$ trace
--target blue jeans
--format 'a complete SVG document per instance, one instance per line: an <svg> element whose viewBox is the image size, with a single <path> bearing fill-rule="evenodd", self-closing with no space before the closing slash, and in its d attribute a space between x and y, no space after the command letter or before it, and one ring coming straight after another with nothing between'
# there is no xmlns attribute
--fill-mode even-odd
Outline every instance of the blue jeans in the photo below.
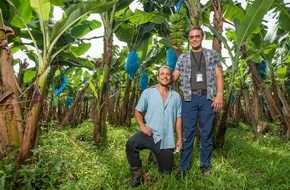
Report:
<svg viewBox="0 0 290 190"><path fill-rule="evenodd" d="M140 131L136 133L130 138L129 138L126 144L126 154L130 167L142 167L142 162L140 158L140 151L145 149L149 149L153 152L155 156L157 161L157 165L159 172L164 173L169 173L172 171L174 163L174 158L173 149L160 149L160 140L159 142L155 144L153 138L153 136L149 136L144 133Z"/></svg>
<svg viewBox="0 0 290 190"><path fill-rule="evenodd" d="M200 162L199 167L211 167L211 157L213 145L212 130L214 125L215 113L212 107L211 108L212 101L207 99L207 95L192 95L192 101L183 101L182 106L182 111L183 135L183 150L181 155L181 159L179 169L183 172L187 170L190 164L192 159L192 155L194 144L194 140L196 129L197 120L199 121L200 127Z"/></svg>

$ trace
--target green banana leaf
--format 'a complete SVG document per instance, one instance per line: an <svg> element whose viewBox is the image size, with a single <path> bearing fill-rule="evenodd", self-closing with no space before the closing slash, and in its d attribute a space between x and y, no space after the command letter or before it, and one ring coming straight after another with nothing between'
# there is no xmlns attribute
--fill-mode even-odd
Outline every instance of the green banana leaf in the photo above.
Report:
<svg viewBox="0 0 290 190"><path fill-rule="evenodd" d="M266 14L272 5L274 0L255 0L252 5L249 6L249 8L246 13L244 18L241 22L239 27L237 29L237 39L236 44L237 48L241 47L242 43L249 37L252 32L254 32L257 27L261 24L265 14Z"/></svg>
<svg viewBox="0 0 290 190"><path fill-rule="evenodd" d="M17 12L13 11L11 11L11 16L10 16L8 21L11 25L19 28L23 28L25 24L28 24L31 20L33 17L33 11L30 5L30 1L26 0L7 0L7 1L10 5L14 5Z"/></svg>
<svg viewBox="0 0 290 190"><path fill-rule="evenodd" d="M61 20L60 20L54 25L53 30L51 36L51 45L53 46L62 34L67 30L78 22L84 16L90 13L101 13L106 11L110 9L118 0L114 0L107 3L97 2L81 2L77 4L75 4L66 9Z"/></svg>

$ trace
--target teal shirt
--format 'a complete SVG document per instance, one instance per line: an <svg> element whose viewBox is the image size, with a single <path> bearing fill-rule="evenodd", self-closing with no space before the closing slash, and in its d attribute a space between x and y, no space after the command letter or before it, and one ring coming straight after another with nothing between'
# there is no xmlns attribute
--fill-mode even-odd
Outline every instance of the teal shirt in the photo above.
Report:
<svg viewBox="0 0 290 190"><path fill-rule="evenodd" d="M180 95L175 91L171 89L169 90L167 98L165 105L159 92L156 87L152 87L144 90L141 96L135 109L140 112L145 114L145 125L149 127L152 130L154 142L157 143L161 140L160 149L168 149L175 148L175 143L174 136L175 126L177 118L181 116L181 103L182 103Z"/></svg>

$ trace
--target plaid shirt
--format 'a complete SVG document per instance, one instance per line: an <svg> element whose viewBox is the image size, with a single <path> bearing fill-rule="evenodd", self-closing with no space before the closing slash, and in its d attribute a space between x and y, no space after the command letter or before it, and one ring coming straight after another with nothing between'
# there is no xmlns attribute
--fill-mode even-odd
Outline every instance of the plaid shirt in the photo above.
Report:
<svg viewBox="0 0 290 190"><path fill-rule="evenodd" d="M215 96L216 96L217 91L216 86L216 77L215 68L218 67L222 67L219 57L219 54L214 50L203 48L202 52L205 58L206 65L207 83L207 99L209 99L213 101ZM175 70L176 69L180 71L181 71L181 87L183 92L184 100L187 101L191 101L192 90L191 89L191 69L190 52L188 52L180 55L177 61Z"/></svg>

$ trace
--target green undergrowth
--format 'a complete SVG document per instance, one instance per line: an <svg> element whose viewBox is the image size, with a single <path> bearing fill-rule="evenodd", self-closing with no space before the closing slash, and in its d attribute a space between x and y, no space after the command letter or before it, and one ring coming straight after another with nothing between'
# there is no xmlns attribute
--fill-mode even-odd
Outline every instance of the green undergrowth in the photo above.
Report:
<svg viewBox="0 0 290 190"><path fill-rule="evenodd" d="M130 182L129 166L126 159L125 148L126 140L138 129L135 123L132 127L116 127L108 126L107 140L98 147L94 144L93 134L93 126L92 122L88 121L75 128L62 130L51 128L46 132L41 135L39 147L33 151L35 156L33 165L23 167L19 170L15 172L15 159L7 157L0 161L0 177L1 187L5 189L51 189L74 190L104 190L127 189ZM203 178L198 168L199 153L198 149L199 145L196 142L193 158L193 162L191 167L184 178L176 180L174 176L180 158L180 154L175 154L175 165L174 172L170 175L162 175L157 172L155 165L147 163L148 151L142 151L141 156L143 163L143 169L147 177L145 183L136 189L163 190L176 190L180 189L187 190L198 190L202 189L209 190L238 190L243 189L266 190L290 190L290 143L283 140L275 130L275 126L273 126L269 133L260 135L258 140L253 141L253 136L249 126L241 124L233 128L228 128L226 135L226 140L224 148L220 151L214 149L212 157L212 170L209 177Z"/></svg>

